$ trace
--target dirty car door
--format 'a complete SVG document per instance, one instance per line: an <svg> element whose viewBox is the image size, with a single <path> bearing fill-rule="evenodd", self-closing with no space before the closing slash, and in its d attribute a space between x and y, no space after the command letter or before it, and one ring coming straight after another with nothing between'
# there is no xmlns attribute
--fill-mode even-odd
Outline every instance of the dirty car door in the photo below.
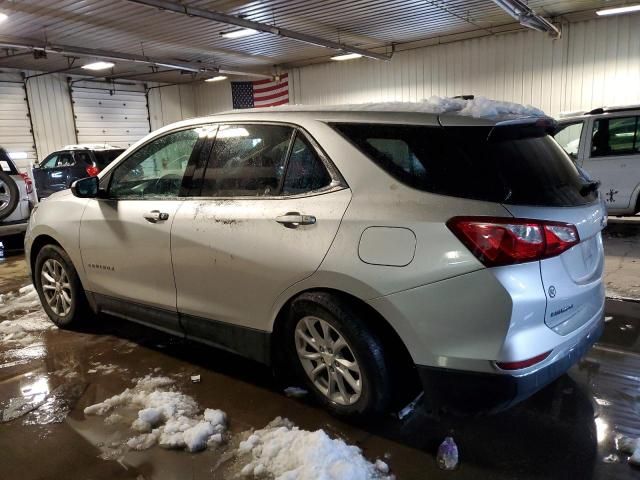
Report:
<svg viewBox="0 0 640 480"><path fill-rule="evenodd" d="M183 325L188 335L242 353L259 360L265 360L261 340L270 327L270 314L276 298L289 286L309 276L317 269L335 237L342 217L352 195L333 171L331 165L305 135L286 125L221 125L202 182L202 197L186 200L177 214L172 231L172 253L177 291L177 303Z"/></svg>

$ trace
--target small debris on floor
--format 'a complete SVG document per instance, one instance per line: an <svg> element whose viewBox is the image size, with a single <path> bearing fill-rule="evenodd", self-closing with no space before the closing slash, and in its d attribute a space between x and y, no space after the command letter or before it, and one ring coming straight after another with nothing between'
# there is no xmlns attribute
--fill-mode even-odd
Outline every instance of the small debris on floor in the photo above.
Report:
<svg viewBox="0 0 640 480"><path fill-rule="evenodd" d="M201 377L198 373L198 375L194 375L190 376L191 382L194 383L200 383L201 379Z"/></svg>
<svg viewBox="0 0 640 480"><path fill-rule="evenodd" d="M300 398L307 395L308 391L302 388L294 386L284 388L284 392L287 397L296 398Z"/></svg>
<svg viewBox="0 0 640 480"><path fill-rule="evenodd" d="M399 420L402 420L411 414L415 409L417 405L420 401L422 398L424 394L424 392L420 392L418 396L411 402L402 409L399 411L397 415Z"/></svg>
<svg viewBox="0 0 640 480"><path fill-rule="evenodd" d="M623 453L627 454L631 454L631 456L628 460L629 464L637 467L640 466L640 438L636 438L618 435L615 440L617 450Z"/></svg>
<svg viewBox="0 0 640 480"><path fill-rule="evenodd" d="M620 461L620 459L618 455L614 454L611 454L603 458L603 462L606 463L619 463Z"/></svg>
<svg viewBox="0 0 640 480"><path fill-rule="evenodd" d="M438 449L437 458L437 462L440 469L445 470L453 470L458 466L459 455L458 448L454 440L451 436L447 436Z"/></svg>
<svg viewBox="0 0 640 480"><path fill-rule="evenodd" d="M607 323L613 320L613 317L611 316L605 316L605 320L604 318L605 323Z"/></svg>

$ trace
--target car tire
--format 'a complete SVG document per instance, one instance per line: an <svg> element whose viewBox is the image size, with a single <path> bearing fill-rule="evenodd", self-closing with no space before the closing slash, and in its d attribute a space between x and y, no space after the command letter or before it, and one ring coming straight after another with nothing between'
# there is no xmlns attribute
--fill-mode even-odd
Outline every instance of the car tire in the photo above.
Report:
<svg viewBox="0 0 640 480"><path fill-rule="evenodd" d="M20 197L20 191L15 181L11 176L4 172L0 172L0 221L12 214L18 205Z"/></svg>
<svg viewBox="0 0 640 480"><path fill-rule="evenodd" d="M92 315L80 280L71 260L65 251L57 245L46 245L39 251L35 261L34 274L34 281L42 306L53 323L62 328L68 328L78 326Z"/></svg>
<svg viewBox="0 0 640 480"><path fill-rule="evenodd" d="M17 235L12 235L0 238L1 243L2 241L4 251L15 250L23 250L24 246L24 234L15 234Z"/></svg>
<svg viewBox="0 0 640 480"><path fill-rule="evenodd" d="M363 416L385 412L389 407L392 395L391 389L390 366L384 352L382 339L365 324L363 312L347 299L325 292L307 292L294 299L291 303L285 328L286 353L294 368L296 377L301 380L322 404L333 413L343 416Z"/></svg>

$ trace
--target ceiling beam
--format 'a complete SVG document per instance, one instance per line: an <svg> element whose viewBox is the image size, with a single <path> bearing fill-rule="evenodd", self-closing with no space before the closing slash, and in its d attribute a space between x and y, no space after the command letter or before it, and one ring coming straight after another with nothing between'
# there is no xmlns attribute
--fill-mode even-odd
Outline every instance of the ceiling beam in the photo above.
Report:
<svg viewBox="0 0 640 480"><path fill-rule="evenodd" d="M191 63L167 61L142 55L133 54L58 44L54 44L48 43L44 45L25 39L4 36L0 35L0 47L20 49L26 49L32 51L38 51L55 54L94 58L127 62L151 65L198 73L203 72L217 73L220 68L213 66L208 66Z"/></svg>
<svg viewBox="0 0 640 480"><path fill-rule="evenodd" d="M282 37L292 39L309 44L338 51L357 54L368 58L387 61L392 58L388 55L382 54L344 44L337 42L291 30L270 25L215 11L192 7L166 0L127 0L134 3L140 4L189 16L202 18L221 23L271 34Z"/></svg>

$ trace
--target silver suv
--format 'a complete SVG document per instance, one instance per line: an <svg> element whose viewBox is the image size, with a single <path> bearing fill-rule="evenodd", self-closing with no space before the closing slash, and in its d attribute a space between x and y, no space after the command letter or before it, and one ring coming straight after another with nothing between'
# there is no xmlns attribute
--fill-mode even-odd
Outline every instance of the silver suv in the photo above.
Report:
<svg viewBox="0 0 640 480"><path fill-rule="evenodd" d="M331 410L344 415L388 411L396 394L418 377L433 404L488 410L503 409L527 397L565 372L600 337L604 307L602 230L606 216L596 185L581 177L574 164L548 133L556 126L550 118L503 118L488 120L461 116L402 112L298 111L291 109L235 112L181 122L161 129L131 147L97 177L76 181L70 191L56 193L34 211L27 236L27 257L43 306L56 325L67 326L86 320L88 310L118 316L231 351L293 373Z"/></svg>
<svg viewBox="0 0 640 480"><path fill-rule="evenodd" d="M30 196L33 191L32 181L26 173L20 173L14 163L4 149L0 148L0 240L5 250L22 248L28 221L32 206Z"/></svg>

